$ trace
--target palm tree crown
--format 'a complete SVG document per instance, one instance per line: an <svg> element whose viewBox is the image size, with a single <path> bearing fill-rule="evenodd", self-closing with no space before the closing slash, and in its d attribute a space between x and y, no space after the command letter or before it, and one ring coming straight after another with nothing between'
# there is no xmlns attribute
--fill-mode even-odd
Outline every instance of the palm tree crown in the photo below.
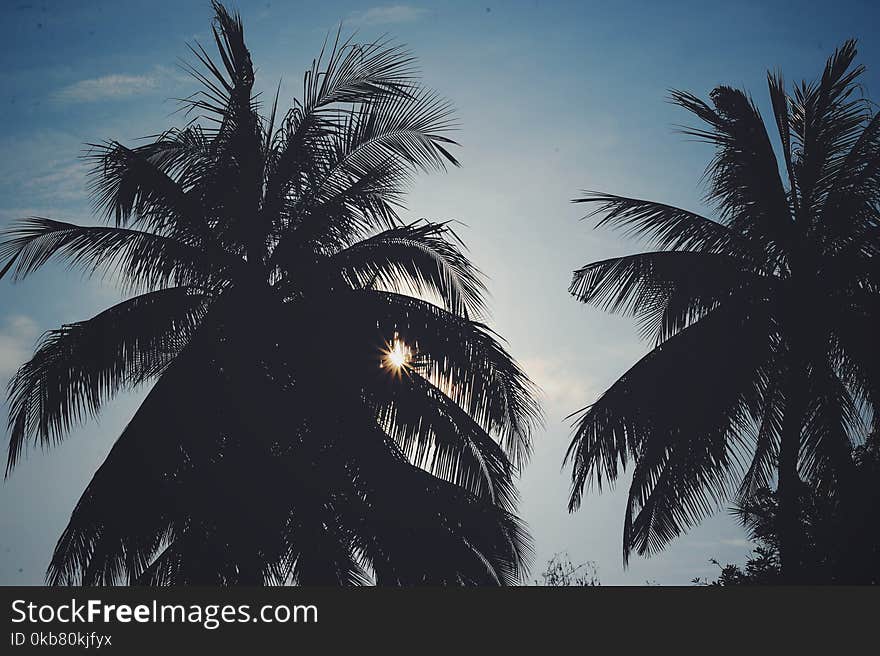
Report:
<svg viewBox="0 0 880 656"><path fill-rule="evenodd" d="M530 434L540 415L529 380L485 324L484 285L447 223L405 223L397 216L406 184L414 172L458 164L448 149L452 115L448 103L419 85L409 53L386 43L362 45L336 40L305 74L303 97L281 116L277 93L268 116L262 115L241 20L215 1L214 33L219 64L199 45L192 50L202 66L191 70L203 87L186 101L198 119L135 149L113 142L93 147L92 197L110 224L86 227L44 218L24 219L6 230L0 249L2 274L23 278L53 258L92 272L111 272L134 296L89 319L49 332L9 385L10 423L8 474L29 442L51 445L122 389L150 381L154 386L83 493L54 552L47 578L51 584L285 583L314 584L504 584L522 580L531 542L515 511L514 475L529 452Z"/></svg>
<svg viewBox="0 0 880 656"><path fill-rule="evenodd" d="M852 466L850 438L877 407L880 373L874 334L880 318L880 277L875 260L880 241L880 120L859 92L855 42L847 42L831 56L818 83L797 85L789 95L779 74L767 74L780 155L778 159L762 117L748 94L722 85L711 93L711 105L688 93L674 92L671 99L705 123L705 128L684 131L715 146L715 156L707 169L708 201L717 209L717 221L661 203L590 192L575 202L591 203L605 217L599 222L651 240L658 250L592 263L575 272L570 291L581 301L636 317L657 346L578 416L567 460L573 464L572 511L580 504L585 485L612 482L633 461L623 538L624 555L654 553L735 493L742 502L767 485L778 483L781 516L790 518L780 529L782 563L794 581L798 567L797 480L830 479L843 491Z"/></svg>

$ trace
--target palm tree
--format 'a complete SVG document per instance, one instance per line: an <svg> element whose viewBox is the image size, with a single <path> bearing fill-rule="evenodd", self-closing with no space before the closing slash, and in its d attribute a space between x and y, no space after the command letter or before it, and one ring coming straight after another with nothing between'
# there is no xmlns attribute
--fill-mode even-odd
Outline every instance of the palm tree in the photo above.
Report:
<svg viewBox="0 0 880 656"><path fill-rule="evenodd" d="M814 584L849 582L860 584L880 584L880 433L872 432L852 452L854 475L852 482L857 491L845 508L840 502L837 489L824 480L801 484L799 524L803 527L804 579ZM731 511L747 531L750 540L756 543L751 556L743 569L734 564L723 565L721 576L713 583L723 585L764 584L777 582L779 578L778 502L777 495L772 489L764 488L757 491L748 502L734 505Z"/></svg>
<svg viewBox="0 0 880 656"><path fill-rule="evenodd" d="M262 116L240 18L215 1L213 32L221 63L217 64L200 45L191 49L204 68L191 67L202 88L185 102L197 118L134 149L115 142L94 146L91 192L108 225L84 226L43 218L24 219L7 230L0 248L3 270L20 280L54 258L93 273L110 272L133 297L91 318L48 333L9 385L10 437L7 475L30 442L51 446L123 389L150 382L151 390L88 485L54 551L46 579L52 584L361 584L506 584L524 580L531 540L515 512L514 476L529 452L530 433L539 417L531 383L484 323L484 284L447 223L404 223L398 216L405 184L415 172L458 163L450 153L451 106L418 84L408 52L387 43L360 45L337 39L305 72L303 97L281 118L277 92L268 117Z"/></svg>
<svg viewBox="0 0 880 656"><path fill-rule="evenodd" d="M780 145L781 164L757 107L745 92L721 85L711 93L711 105L688 92L672 92L672 100L702 121L706 127L684 132L713 145L716 153L707 170L707 201L718 211L716 220L660 203L588 191L574 202L590 203L603 217L599 225L615 226L651 241L656 250L592 263L575 272L570 291L581 301L637 318L655 347L577 417L566 461L573 463L570 511L579 507L585 486L614 482L632 459L633 465L623 532L624 561L632 551L648 556L706 516L733 494L745 502L760 488L778 483L781 557L787 581L798 581L801 538L797 521L799 480L828 479L845 489L852 467L850 436L877 409L880 374L875 338L880 312L880 279L876 259L880 238L880 119L858 92L862 67L853 65L857 45L849 40L830 57L819 82L798 84L789 95L780 74L768 73L769 92Z"/></svg>

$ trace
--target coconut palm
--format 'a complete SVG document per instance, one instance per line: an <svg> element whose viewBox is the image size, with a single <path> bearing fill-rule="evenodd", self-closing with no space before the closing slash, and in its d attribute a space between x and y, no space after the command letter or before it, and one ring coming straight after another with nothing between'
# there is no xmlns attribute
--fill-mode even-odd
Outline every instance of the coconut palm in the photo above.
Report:
<svg viewBox="0 0 880 656"><path fill-rule="evenodd" d="M706 125L684 132L713 145L716 153L707 170L707 201L718 212L715 220L661 203L587 191L579 200L604 216L599 223L651 240L654 251L592 263L575 272L570 290L580 301L635 317L656 346L579 416L566 460L573 465L570 510L578 508L585 486L612 483L633 463L623 534L623 553L652 554L709 514L733 494L745 502L760 488L779 484L781 558L788 581L798 581L801 537L797 523L799 482L826 478L845 488L852 466L850 438L877 407L880 369L874 336L880 317L880 284L876 256L880 242L880 118L858 91L862 67L853 64L857 46L851 40L832 54L819 81L797 85L789 95L780 74L768 73L769 92L779 144L779 157L758 108L746 93L723 85L713 90L710 104L689 93L673 92L671 99Z"/></svg>
<svg viewBox="0 0 880 656"><path fill-rule="evenodd" d="M106 225L84 226L43 218L22 219L6 230L0 250L3 272L19 280L54 259L93 273L111 273L132 297L93 317L49 332L9 384L10 431L8 475L28 444L53 445L120 391L149 382L151 390L84 491L54 552L47 575L49 584L402 584L506 584L523 580L531 540L515 512L514 476L528 454L531 430L539 415L531 384L483 320L484 283L447 223L403 222L399 215L405 185L415 172L457 163L449 151L450 104L419 85L409 53L389 43L361 45L336 39L305 73L303 96L282 116L277 95L266 117L253 89L254 73L240 18L216 2L213 30L220 63L199 46L191 49L200 62L191 68L202 89L185 101L195 119L134 149L115 142L93 146L91 192Z"/></svg>
<svg viewBox="0 0 880 656"><path fill-rule="evenodd" d="M874 432L852 451L854 474L852 485L858 490L845 507L841 504L836 487L820 480L813 484L803 483L800 494L800 523L803 527L805 580L815 584L830 584L844 582L863 584L880 584L880 433ZM776 492L766 488L758 491L748 502L734 505L731 511L747 531L755 547L744 567L732 564L724 565L716 585L771 584L779 581L778 542L778 502Z"/></svg>

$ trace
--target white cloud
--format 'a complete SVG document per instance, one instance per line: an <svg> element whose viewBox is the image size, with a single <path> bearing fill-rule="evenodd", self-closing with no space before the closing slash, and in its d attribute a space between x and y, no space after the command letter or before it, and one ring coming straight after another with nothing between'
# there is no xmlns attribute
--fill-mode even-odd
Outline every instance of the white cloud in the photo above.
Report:
<svg viewBox="0 0 880 656"><path fill-rule="evenodd" d="M561 412L566 415L594 402L597 395L597 388L592 378L585 372L574 370L571 364L558 357L539 357L525 358L521 363L524 370L540 389L554 419Z"/></svg>
<svg viewBox="0 0 880 656"><path fill-rule="evenodd" d="M95 78L82 80L62 88L53 95L53 99L57 102L77 103L124 99L152 92L159 87L160 81L159 76L155 74L135 75L112 74Z"/></svg>
<svg viewBox="0 0 880 656"><path fill-rule="evenodd" d="M40 333L35 321L26 315L9 315L4 320L2 330L0 330L0 382L4 382L26 361L30 358L36 337Z"/></svg>
<svg viewBox="0 0 880 656"><path fill-rule="evenodd" d="M82 160L73 161L65 160L55 160L45 163L46 170L35 174L24 182L22 189L35 194L39 194L44 198L51 198L53 202L78 201L87 198L86 177L90 167L88 163Z"/></svg>
<svg viewBox="0 0 880 656"><path fill-rule="evenodd" d="M682 546L692 549L706 550L719 549L723 547L750 549L754 547L754 543L744 538L697 539L686 538L681 541Z"/></svg>
<svg viewBox="0 0 880 656"><path fill-rule="evenodd" d="M427 13L426 9L405 5L389 5L373 7L365 10L352 13L349 17L349 21L354 23L368 25L375 25L392 24L413 22L419 20Z"/></svg>
<svg viewBox="0 0 880 656"><path fill-rule="evenodd" d="M0 194L7 206L36 207L47 204L65 210L69 216L70 201L83 201L86 196L86 172L90 164L78 157L83 148L81 140L72 134L57 130L43 130L34 132L3 136L0 140L0 151L9 156L0 161Z"/></svg>

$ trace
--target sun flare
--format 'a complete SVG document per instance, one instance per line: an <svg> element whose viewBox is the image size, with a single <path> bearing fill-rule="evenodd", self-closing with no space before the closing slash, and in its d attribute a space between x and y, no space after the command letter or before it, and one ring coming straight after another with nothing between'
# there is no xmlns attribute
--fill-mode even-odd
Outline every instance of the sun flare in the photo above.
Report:
<svg viewBox="0 0 880 656"><path fill-rule="evenodd" d="M395 335L394 340L386 344L386 347L383 352L384 354L382 367L386 367L398 372L407 367L412 357L412 352L410 348Z"/></svg>

